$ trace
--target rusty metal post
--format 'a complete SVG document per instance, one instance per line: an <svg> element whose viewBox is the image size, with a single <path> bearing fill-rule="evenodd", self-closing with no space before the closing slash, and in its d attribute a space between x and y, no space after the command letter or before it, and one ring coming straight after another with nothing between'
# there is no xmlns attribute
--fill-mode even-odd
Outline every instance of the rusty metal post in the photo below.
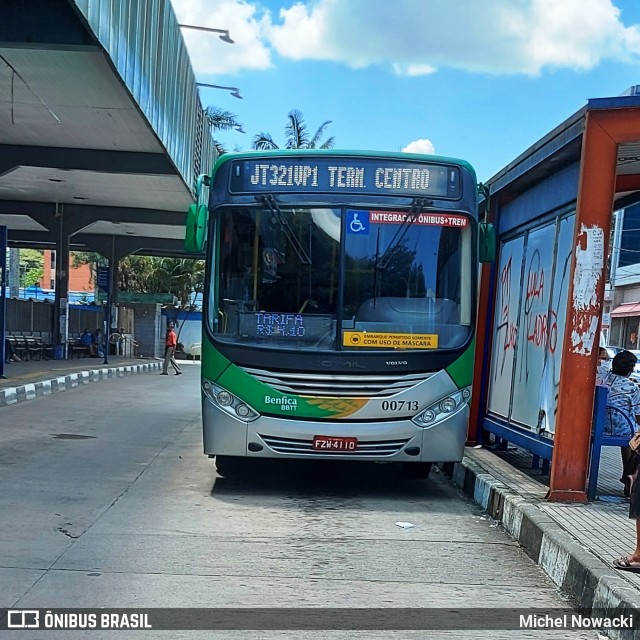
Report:
<svg viewBox="0 0 640 640"><path fill-rule="evenodd" d="M578 191L574 241L560 380L555 439L548 500L586 502L586 485L590 447L592 414L600 323L605 283L605 268L614 195L617 158L617 142L601 124L600 113L589 111L587 115L582 148L582 159Z"/></svg>
<svg viewBox="0 0 640 640"><path fill-rule="evenodd" d="M490 353L487 347L489 343L488 339L491 330L490 313L491 272L494 267L494 264L482 264L481 271L476 328L476 348L474 361L473 382L473 390L470 408L470 413L467 440L467 445L475 445L479 440L479 426L480 416L484 412L487 394L484 388L485 378L483 378L483 372L485 368L490 366Z"/></svg>

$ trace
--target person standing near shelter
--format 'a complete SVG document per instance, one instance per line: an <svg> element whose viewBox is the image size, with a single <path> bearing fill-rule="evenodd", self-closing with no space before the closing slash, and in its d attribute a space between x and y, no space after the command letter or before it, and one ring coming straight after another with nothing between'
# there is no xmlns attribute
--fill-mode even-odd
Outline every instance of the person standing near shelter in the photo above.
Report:
<svg viewBox="0 0 640 640"><path fill-rule="evenodd" d="M165 351L163 369L162 373L159 375L168 375L168 371L169 365L173 366L176 375L180 375L182 372L175 359L174 356L177 344L177 336L175 332L173 323L169 323L165 341Z"/></svg>
<svg viewBox="0 0 640 640"><path fill-rule="evenodd" d="M630 554L614 560L613 565L618 569L636 573L640 573L640 482L638 482L638 473L637 470L632 479L629 512L629 518L635 520L636 538L636 545L634 551ZM633 452L634 455L640 458L637 453Z"/></svg>
<svg viewBox="0 0 640 640"><path fill-rule="evenodd" d="M602 377L598 376L598 384L608 387L607 407L614 407L616 411L611 412L611 418L604 424L608 435L631 439L640 422L640 388L628 378L634 370L638 358L630 351L621 351L613 358L611 370ZM638 457L629 446L621 447L621 452L623 467L621 481L624 485L624 495L629 498L633 479L638 469Z"/></svg>
<svg viewBox="0 0 640 640"><path fill-rule="evenodd" d="M611 364L609 355L606 348L600 346L598 356L598 365L596 375L596 385L603 385L603 381L606 376L611 370Z"/></svg>
<svg viewBox="0 0 640 640"><path fill-rule="evenodd" d="M104 336L102 330L99 328L97 328L94 335L94 340L96 352L96 357L104 357L104 351L105 347L104 340Z"/></svg>
<svg viewBox="0 0 640 640"><path fill-rule="evenodd" d="M109 353L113 355L119 355L119 351L118 347L120 340L120 335L114 327L110 333L109 340L110 345L109 348Z"/></svg>
<svg viewBox="0 0 640 640"><path fill-rule="evenodd" d="M121 327L119 330L119 338L117 348L118 346L118 355L125 356L126 338L125 333L125 329Z"/></svg>
<svg viewBox="0 0 640 640"><path fill-rule="evenodd" d="M96 351L94 337L86 327L80 337L80 345L86 348L86 354L92 357L96 355Z"/></svg>

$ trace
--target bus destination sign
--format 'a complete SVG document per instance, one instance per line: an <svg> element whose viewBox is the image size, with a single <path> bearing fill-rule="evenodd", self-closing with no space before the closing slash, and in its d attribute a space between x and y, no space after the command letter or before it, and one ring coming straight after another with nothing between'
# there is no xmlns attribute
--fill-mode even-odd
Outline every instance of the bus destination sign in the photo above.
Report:
<svg viewBox="0 0 640 640"><path fill-rule="evenodd" d="M296 159L282 156L270 161L266 158L234 161L231 166L230 193L314 192L327 194L352 193L419 196L428 196L455 199L461 196L460 173L458 167L412 161L385 160L373 158L351 158L345 157Z"/></svg>

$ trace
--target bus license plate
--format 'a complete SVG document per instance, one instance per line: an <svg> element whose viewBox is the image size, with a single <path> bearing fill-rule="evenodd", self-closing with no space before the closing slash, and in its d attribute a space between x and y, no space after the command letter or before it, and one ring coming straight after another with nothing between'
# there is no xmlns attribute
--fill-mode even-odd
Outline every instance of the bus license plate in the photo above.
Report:
<svg viewBox="0 0 640 640"><path fill-rule="evenodd" d="M319 435L313 437L313 450L340 451L353 451L357 449L357 438L349 437L317 436Z"/></svg>

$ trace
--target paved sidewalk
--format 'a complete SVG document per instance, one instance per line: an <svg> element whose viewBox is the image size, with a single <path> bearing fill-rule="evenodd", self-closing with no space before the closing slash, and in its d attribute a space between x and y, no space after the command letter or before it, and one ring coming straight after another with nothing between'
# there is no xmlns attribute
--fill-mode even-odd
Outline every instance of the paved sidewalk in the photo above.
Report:
<svg viewBox="0 0 640 640"><path fill-rule="evenodd" d="M74 358L66 360L28 360L15 363L5 363L5 378L0 378L0 407L22 401L70 389L79 385L99 380L152 371L158 371L163 364L160 360L152 358L128 358L109 355L108 364L104 364L104 358Z"/></svg>
<svg viewBox="0 0 640 640"><path fill-rule="evenodd" d="M629 553L635 548L635 522L628 518L628 501L624 499L620 481L621 465L619 448L605 447L602 452L597 501L586 504L562 504L545 502L544 498L548 489L548 477L531 468L531 454L515 449L499 453L486 449L467 448L463 462L454 466L452 477L456 484L486 510L489 515L499 522L552 579L556 585L574 597L581 606L591 608L622 608L627 613L637 614L640 607L640 574L616 570L612 565L613 559ZM628 640L637 636L635 631L606 630L608 637Z"/></svg>

